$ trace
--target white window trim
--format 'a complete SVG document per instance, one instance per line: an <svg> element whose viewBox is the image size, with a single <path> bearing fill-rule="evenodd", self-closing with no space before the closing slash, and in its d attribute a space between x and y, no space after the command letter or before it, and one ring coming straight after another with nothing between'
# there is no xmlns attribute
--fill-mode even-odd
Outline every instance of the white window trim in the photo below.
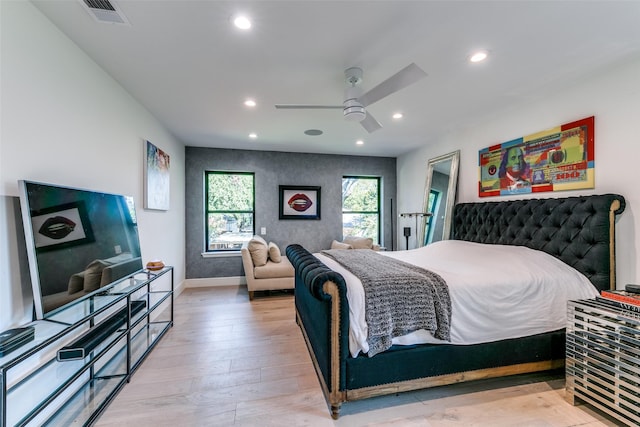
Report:
<svg viewBox="0 0 640 427"><path fill-rule="evenodd" d="M233 257L237 257L241 256L241 252L239 251L226 251L222 252L202 252L201 255L204 258L214 258Z"/></svg>

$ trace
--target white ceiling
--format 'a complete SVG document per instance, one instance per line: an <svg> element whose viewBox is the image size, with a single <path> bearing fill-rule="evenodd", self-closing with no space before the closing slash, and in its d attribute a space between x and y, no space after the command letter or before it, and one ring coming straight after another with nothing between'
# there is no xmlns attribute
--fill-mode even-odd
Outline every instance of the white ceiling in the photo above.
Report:
<svg viewBox="0 0 640 427"><path fill-rule="evenodd" d="M190 146L384 156L397 156L428 143L436 143L441 134L478 123L519 105L542 99L550 93L640 56L640 1L324 1L276 1L114 0L130 22L130 26L97 23L77 0L32 0L39 9L167 127L179 140ZM385 127L369 135L358 123L345 121L340 110L276 110L273 104L342 104L345 68L359 65L364 71L363 87L365 92L413 61L429 74L415 84L376 103L367 108ZM243 33L231 25L230 17L241 10L253 18L252 30ZM490 50L490 58L482 64L468 64L467 55L479 48ZM257 100L258 106L251 110L242 105L248 96ZM306 136L304 130L319 129L325 133L320 136ZM394 111L402 111L405 116L400 122L390 119ZM247 137L250 131L259 134L255 141ZM365 141L364 146L355 146L357 138Z"/></svg>

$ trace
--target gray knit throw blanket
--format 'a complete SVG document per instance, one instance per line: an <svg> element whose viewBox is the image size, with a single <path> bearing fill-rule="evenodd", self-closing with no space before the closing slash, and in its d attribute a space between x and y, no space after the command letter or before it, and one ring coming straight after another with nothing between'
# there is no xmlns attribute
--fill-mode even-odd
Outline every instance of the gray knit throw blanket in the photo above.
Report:
<svg viewBox="0 0 640 427"><path fill-rule="evenodd" d="M401 336L419 329L425 329L438 339L450 341L451 302L447 285L443 278L433 272L396 259L379 254L372 250L360 249L356 250L325 250L321 253L334 259L359 278L362 283L365 294L365 317L368 327L369 358L391 347L393 337Z"/></svg>

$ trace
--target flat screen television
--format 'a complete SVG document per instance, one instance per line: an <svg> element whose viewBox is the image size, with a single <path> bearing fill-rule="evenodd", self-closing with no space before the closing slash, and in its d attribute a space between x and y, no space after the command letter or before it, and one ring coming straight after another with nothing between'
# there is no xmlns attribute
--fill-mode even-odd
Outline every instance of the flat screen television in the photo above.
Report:
<svg viewBox="0 0 640 427"><path fill-rule="evenodd" d="M142 269L142 263L134 202L131 197L23 180L19 182L21 206L34 298L35 318L41 319L51 316L73 301L104 291L106 287Z"/></svg>

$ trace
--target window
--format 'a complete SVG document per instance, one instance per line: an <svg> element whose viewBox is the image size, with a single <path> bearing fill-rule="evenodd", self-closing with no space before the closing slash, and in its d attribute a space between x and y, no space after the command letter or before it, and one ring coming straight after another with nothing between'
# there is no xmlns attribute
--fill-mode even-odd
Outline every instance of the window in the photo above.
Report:
<svg viewBox="0 0 640 427"><path fill-rule="evenodd" d="M423 242L425 246L426 245L431 242L432 242L433 234L437 220L436 212L439 210L440 201L441 197L441 191L431 189L430 191L428 205L428 212L432 214L427 220L427 225L424 237L425 241Z"/></svg>
<svg viewBox="0 0 640 427"><path fill-rule="evenodd" d="M371 237L375 243L380 243L380 178L373 177L344 176L342 182L342 206L343 228L343 238L347 236Z"/></svg>
<svg viewBox="0 0 640 427"><path fill-rule="evenodd" d="M239 172L222 172L213 171L205 173L206 197L205 215L206 219L206 251L238 251L244 243L249 241L254 234L255 194L254 189L254 174Z"/></svg>

